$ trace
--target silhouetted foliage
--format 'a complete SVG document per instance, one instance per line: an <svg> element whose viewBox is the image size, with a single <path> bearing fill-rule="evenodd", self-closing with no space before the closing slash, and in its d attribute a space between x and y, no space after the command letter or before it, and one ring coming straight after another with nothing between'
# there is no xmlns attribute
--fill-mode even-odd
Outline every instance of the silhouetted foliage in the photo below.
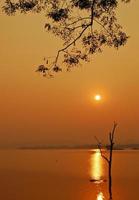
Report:
<svg viewBox="0 0 139 200"><path fill-rule="evenodd" d="M36 71L43 73L43 75L52 75L52 71L57 72L61 71L64 67L68 70L74 66L78 66L81 61L89 61L92 55L98 52L102 52L103 47L107 46L109 47L113 47L117 49L121 46L125 45L127 41L128 37L124 31L122 30L122 26L118 23L116 15L116 9L120 2L127 3L131 0L5 0L5 4L3 7L3 9L7 15L12 15L18 12L24 13L33 12L38 12L45 11L47 18L47 22L44 27L49 32L60 38L64 41L63 48L59 49L54 59L47 59L47 57L44 59L46 67L44 65L40 65ZM58 58L61 57L61 59Z"/></svg>

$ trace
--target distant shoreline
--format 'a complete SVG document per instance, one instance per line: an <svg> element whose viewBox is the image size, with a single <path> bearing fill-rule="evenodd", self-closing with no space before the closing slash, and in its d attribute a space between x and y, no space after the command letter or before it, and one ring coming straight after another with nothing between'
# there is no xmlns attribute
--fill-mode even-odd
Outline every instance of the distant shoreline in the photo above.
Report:
<svg viewBox="0 0 139 200"><path fill-rule="evenodd" d="M24 150L94 150L98 149L97 145L96 147L19 147L15 149ZM117 150L121 151L128 150L139 150L139 146L137 147L116 147L114 148L115 152ZM103 148L104 150L108 150L107 148Z"/></svg>
<svg viewBox="0 0 139 200"><path fill-rule="evenodd" d="M24 145L20 146L21 145L14 146L4 147L0 147L1 150L8 149L6 150L10 149L21 150L94 150L98 149L98 146L93 144L92 145L90 144L87 144L83 145L28 145L22 146ZM114 146L114 150L116 151L117 150L121 151L126 150L139 150L139 144L118 144ZM108 145L105 145L101 147L103 148L101 149L105 150L109 150L109 149Z"/></svg>

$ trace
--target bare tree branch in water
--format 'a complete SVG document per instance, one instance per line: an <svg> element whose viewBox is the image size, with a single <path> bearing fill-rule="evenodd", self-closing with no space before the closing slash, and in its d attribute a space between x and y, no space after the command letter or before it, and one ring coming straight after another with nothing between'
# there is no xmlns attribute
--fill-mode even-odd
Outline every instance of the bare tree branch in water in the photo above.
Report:
<svg viewBox="0 0 139 200"><path fill-rule="evenodd" d="M52 76L54 72L58 72L64 69L69 70L75 66L79 66L80 63L89 61L92 56L97 53L102 52L103 48L107 46L109 47L113 47L117 49L122 46L126 44L128 38L127 34L123 31L122 27L118 22L116 12L116 10L120 2L127 3L131 0L5 0L5 3L3 7L4 12L8 15L13 15L18 12L26 14L31 12L40 13L40 12L44 13L47 18L44 28L49 32L53 34L63 40L63 46L59 49L54 57L50 58L50 55L44 57L44 63L38 66L36 71L41 73L45 76Z"/></svg>
<svg viewBox="0 0 139 200"><path fill-rule="evenodd" d="M108 157L105 156L102 150L102 145L101 143L95 135L95 138L97 142L98 148L100 151L102 158L107 162L108 166L108 170L109 184L109 191L110 199L112 199L112 168L113 152L113 148L115 143L114 142L115 131L117 126L117 124L118 123L114 122L113 127L110 133L109 134L109 145L107 145L107 149L109 150L109 154Z"/></svg>

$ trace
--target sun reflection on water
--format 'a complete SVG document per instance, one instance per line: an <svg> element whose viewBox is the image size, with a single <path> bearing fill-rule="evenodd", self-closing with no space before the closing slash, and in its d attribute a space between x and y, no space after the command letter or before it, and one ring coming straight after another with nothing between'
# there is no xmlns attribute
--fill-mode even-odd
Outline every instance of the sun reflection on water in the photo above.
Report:
<svg viewBox="0 0 139 200"><path fill-rule="evenodd" d="M95 181L101 181L102 175L103 177L103 173L102 158L99 150L97 149L91 156L90 160L91 164L91 168L90 173L91 179Z"/></svg>
<svg viewBox="0 0 139 200"><path fill-rule="evenodd" d="M97 199L95 200L104 200L104 196L102 192L101 192L97 195Z"/></svg>
<svg viewBox="0 0 139 200"><path fill-rule="evenodd" d="M104 181L104 171L106 171L102 168L104 168L103 161L101 154L99 150L100 149L96 149L91 155L90 160L90 172L91 182L92 182L96 183L96 187L97 191L96 200L102 200L106 199L104 197L104 193L101 191L103 191L102 186L101 182L102 184Z"/></svg>

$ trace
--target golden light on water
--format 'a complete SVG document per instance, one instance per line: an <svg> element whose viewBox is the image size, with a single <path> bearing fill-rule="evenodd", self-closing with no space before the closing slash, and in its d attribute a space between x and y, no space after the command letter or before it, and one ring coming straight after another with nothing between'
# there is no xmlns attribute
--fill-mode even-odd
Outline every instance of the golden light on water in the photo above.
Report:
<svg viewBox="0 0 139 200"><path fill-rule="evenodd" d="M103 200L104 198L104 196L102 192L101 192L97 195L97 199L95 200Z"/></svg>
<svg viewBox="0 0 139 200"><path fill-rule="evenodd" d="M99 184L103 182L102 177L103 179L104 174L102 173L104 173L103 166L104 168L103 164L103 160L99 149L97 149L91 154L90 161L90 173L91 179L94 183ZM101 188L100 185L97 185L97 188L98 192L97 190L96 200L103 200L105 199Z"/></svg>
<svg viewBox="0 0 139 200"><path fill-rule="evenodd" d="M92 181L93 180L100 181L103 175L103 169L102 162L102 158L99 150L96 150L91 156L90 160L91 164L91 168L90 173Z"/></svg>

